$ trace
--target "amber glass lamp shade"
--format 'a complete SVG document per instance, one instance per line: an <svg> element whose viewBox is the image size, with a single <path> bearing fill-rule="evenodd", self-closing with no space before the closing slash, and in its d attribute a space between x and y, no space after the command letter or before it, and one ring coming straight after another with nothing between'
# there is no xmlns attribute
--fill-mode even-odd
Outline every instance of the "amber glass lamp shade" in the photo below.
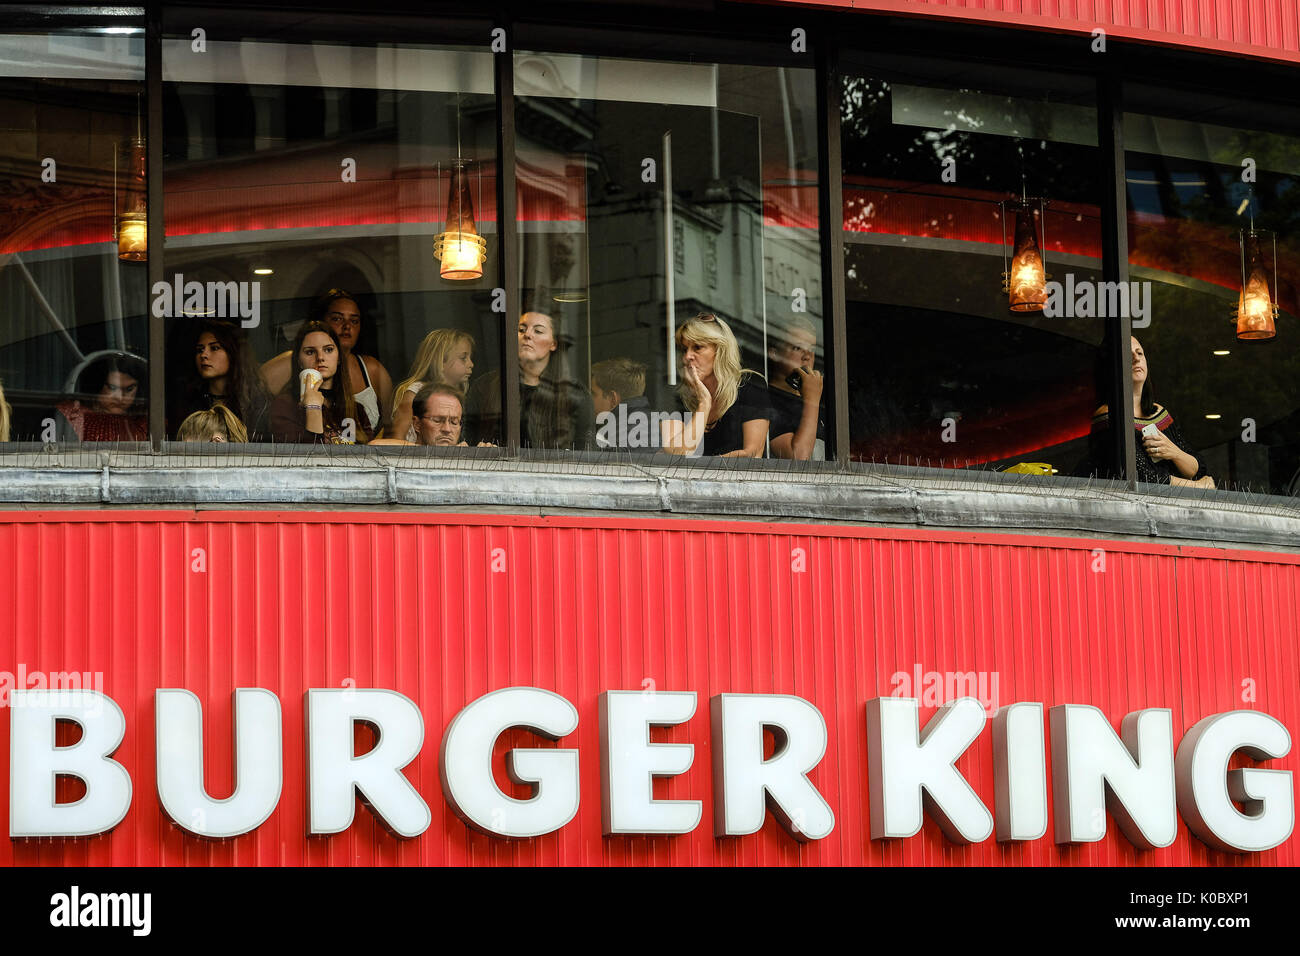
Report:
<svg viewBox="0 0 1300 956"><path fill-rule="evenodd" d="M146 169L147 157L144 140L134 139L119 146L115 182L115 235L118 246L118 255L121 260L142 262L147 260L147 190Z"/></svg>
<svg viewBox="0 0 1300 956"><path fill-rule="evenodd" d="M441 262L440 274L442 278L453 280L477 279L481 277L486 256L486 240L477 232L468 177L464 164L458 162L453 168L449 193L446 229L435 238L434 254Z"/></svg>
<svg viewBox="0 0 1300 956"><path fill-rule="evenodd" d="M1006 290L1009 295L1009 307L1011 311L1018 312L1042 311L1047 297L1046 289L1047 277L1034 223L1032 208L1027 204L1018 204L1012 207L1015 211L1014 252L1006 279Z"/></svg>
<svg viewBox="0 0 1300 956"><path fill-rule="evenodd" d="M1274 303L1263 258L1259 246L1259 234L1253 231L1243 233L1241 239L1242 247L1243 279L1236 316L1237 320L1237 337L1244 340L1273 338L1276 334L1276 320L1279 310Z"/></svg>

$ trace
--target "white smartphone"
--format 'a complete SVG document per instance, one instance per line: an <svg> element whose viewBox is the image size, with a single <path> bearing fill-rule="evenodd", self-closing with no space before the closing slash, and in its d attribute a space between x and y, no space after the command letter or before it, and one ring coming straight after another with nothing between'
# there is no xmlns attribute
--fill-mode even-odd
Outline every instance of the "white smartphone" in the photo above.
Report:
<svg viewBox="0 0 1300 956"><path fill-rule="evenodd" d="M1147 424L1142 430L1142 434L1144 438L1155 438L1159 436L1160 432L1156 424Z"/></svg>

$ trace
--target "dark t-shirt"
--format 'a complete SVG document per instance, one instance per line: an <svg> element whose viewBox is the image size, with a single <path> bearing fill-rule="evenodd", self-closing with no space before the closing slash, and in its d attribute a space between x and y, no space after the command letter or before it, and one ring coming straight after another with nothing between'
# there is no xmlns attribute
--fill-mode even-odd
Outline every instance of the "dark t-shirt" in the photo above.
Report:
<svg viewBox="0 0 1300 956"><path fill-rule="evenodd" d="M205 390L199 396L187 396L188 401L182 402L169 413L167 421L167 431L169 436L174 436L185 419L191 414L199 411L210 410L216 403L222 403L239 418L247 430L250 442L266 442L271 440L269 422L271 401L265 398L253 409L242 409L234 396L215 395Z"/></svg>
<svg viewBox="0 0 1300 956"><path fill-rule="evenodd" d="M775 438L784 434L797 432L803 413L803 399L800 395L792 394L781 389L769 387L768 391L773 413L769 434L769 438ZM821 417L819 408L819 414L816 439L825 440L825 424Z"/></svg>
<svg viewBox="0 0 1300 956"><path fill-rule="evenodd" d="M269 414L269 428L274 441L305 444L353 444L354 442L344 440L342 430L330 424L328 413L329 409L325 409L323 434L307 431L306 420L306 412L299 403L299 399L293 393L281 393L271 402Z"/></svg>
<svg viewBox="0 0 1300 956"><path fill-rule="evenodd" d="M540 385L526 385L520 381L521 447L585 450L591 446L593 434L593 415L590 397L581 385L571 380L554 381L543 377ZM504 415L501 403L500 375L492 371L471 385L465 407L465 440L471 445L484 441L504 445Z"/></svg>
<svg viewBox="0 0 1300 956"><path fill-rule="evenodd" d="M531 435L529 427L531 410L539 390L539 386L526 384L521 381L519 386L520 394L521 447L529 448L542 446L544 442L537 436Z"/></svg>
<svg viewBox="0 0 1300 956"><path fill-rule="evenodd" d="M742 449L744 445L743 425L747 421L758 419L771 421L773 414L767 383L758 374L743 374L736 401L705 433L703 444L703 455L719 455Z"/></svg>

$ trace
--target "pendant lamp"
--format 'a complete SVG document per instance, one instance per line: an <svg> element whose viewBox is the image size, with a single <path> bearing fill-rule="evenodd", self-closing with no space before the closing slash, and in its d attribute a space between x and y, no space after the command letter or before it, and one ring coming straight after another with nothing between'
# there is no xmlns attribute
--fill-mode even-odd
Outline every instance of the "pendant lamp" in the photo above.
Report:
<svg viewBox="0 0 1300 956"><path fill-rule="evenodd" d="M442 278L452 280L468 280L481 278L486 254L486 241L477 231L467 169L470 164L462 157L460 127L460 103L458 98L456 116L457 155L452 167L448 197L445 230L435 238L434 255L441 261L440 274Z"/></svg>
<svg viewBox="0 0 1300 956"><path fill-rule="evenodd" d="M1002 202L1003 246L1004 257L1003 290L1009 297L1009 310L1015 312L1042 311L1047 298L1046 285L1049 277L1046 272L1042 250L1046 246L1045 231L1045 199L1023 197L1019 200L1006 200ZM1013 243L1008 247L1006 223L1014 215ZM1034 211L1038 212L1039 228L1035 228Z"/></svg>
<svg viewBox="0 0 1300 956"><path fill-rule="evenodd" d="M118 145L115 159L114 200L114 237L118 246L118 258L125 261L142 262L147 261L147 154L144 140L138 137Z"/></svg>
<svg viewBox="0 0 1300 956"><path fill-rule="evenodd" d="M435 238L434 254L441 262L440 276L452 280L477 279L481 277L486 256L486 240L477 233L466 162L458 158L453 165L448 196L448 209L445 230Z"/></svg>
<svg viewBox="0 0 1300 956"><path fill-rule="evenodd" d="M1276 302L1277 278L1276 251L1276 234L1266 230L1256 230L1252 221L1249 230L1239 230L1239 239L1241 270L1241 288L1238 307L1234 312L1237 324L1236 338L1245 340L1273 338L1276 334L1276 321L1280 312ZM1272 248L1272 280L1271 285L1261 246L1261 238L1266 242L1271 238Z"/></svg>

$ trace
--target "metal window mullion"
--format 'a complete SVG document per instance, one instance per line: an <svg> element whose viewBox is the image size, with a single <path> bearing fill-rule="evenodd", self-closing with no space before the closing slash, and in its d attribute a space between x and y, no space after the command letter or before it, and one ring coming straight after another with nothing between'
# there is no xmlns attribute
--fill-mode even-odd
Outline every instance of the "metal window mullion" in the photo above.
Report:
<svg viewBox="0 0 1300 956"><path fill-rule="evenodd" d="M499 259L499 287L505 290L505 313L503 317L501 378L504 439L506 457L517 457L520 446L520 399L518 353L510 336L522 311L517 218L517 185L513 64L512 23L500 18L497 23L505 27L507 39L507 51L494 54L494 79L497 104L498 226L501 248Z"/></svg>
<svg viewBox="0 0 1300 956"><path fill-rule="evenodd" d="M164 213L163 152L162 11L160 3L149 4L146 15L145 56L146 109L147 117L146 167L147 183L147 270L149 291L164 278L163 250L165 233ZM151 292L147 291L145 300L148 332L149 380L149 436L155 451L160 451L165 435L165 320L153 313Z"/></svg>
<svg viewBox="0 0 1300 956"><path fill-rule="evenodd" d="M827 362L831 372L832 398L831 413L834 442L833 456L843 467L847 467L850 452L849 401L843 226L842 174L840 127L840 82L838 49L830 43L831 30L821 30L816 47L816 63L818 96L819 202L819 225L822 254L823 288L823 309L830 317L830 335L827 342Z"/></svg>
<svg viewBox="0 0 1300 956"><path fill-rule="evenodd" d="M1127 226L1125 153L1123 126L1122 82L1118 73L1109 72L1098 77L1098 131L1103 169L1103 193L1101 207L1102 233L1103 277L1108 282L1129 282ZM1130 316L1123 310L1121 315L1107 317L1107 336L1111 354L1106 357L1112 372L1112 393L1106 397L1112 425L1112 451L1131 491L1136 489L1136 453L1135 430L1130 426L1133 397L1130 340L1132 332Z"/></svg>

